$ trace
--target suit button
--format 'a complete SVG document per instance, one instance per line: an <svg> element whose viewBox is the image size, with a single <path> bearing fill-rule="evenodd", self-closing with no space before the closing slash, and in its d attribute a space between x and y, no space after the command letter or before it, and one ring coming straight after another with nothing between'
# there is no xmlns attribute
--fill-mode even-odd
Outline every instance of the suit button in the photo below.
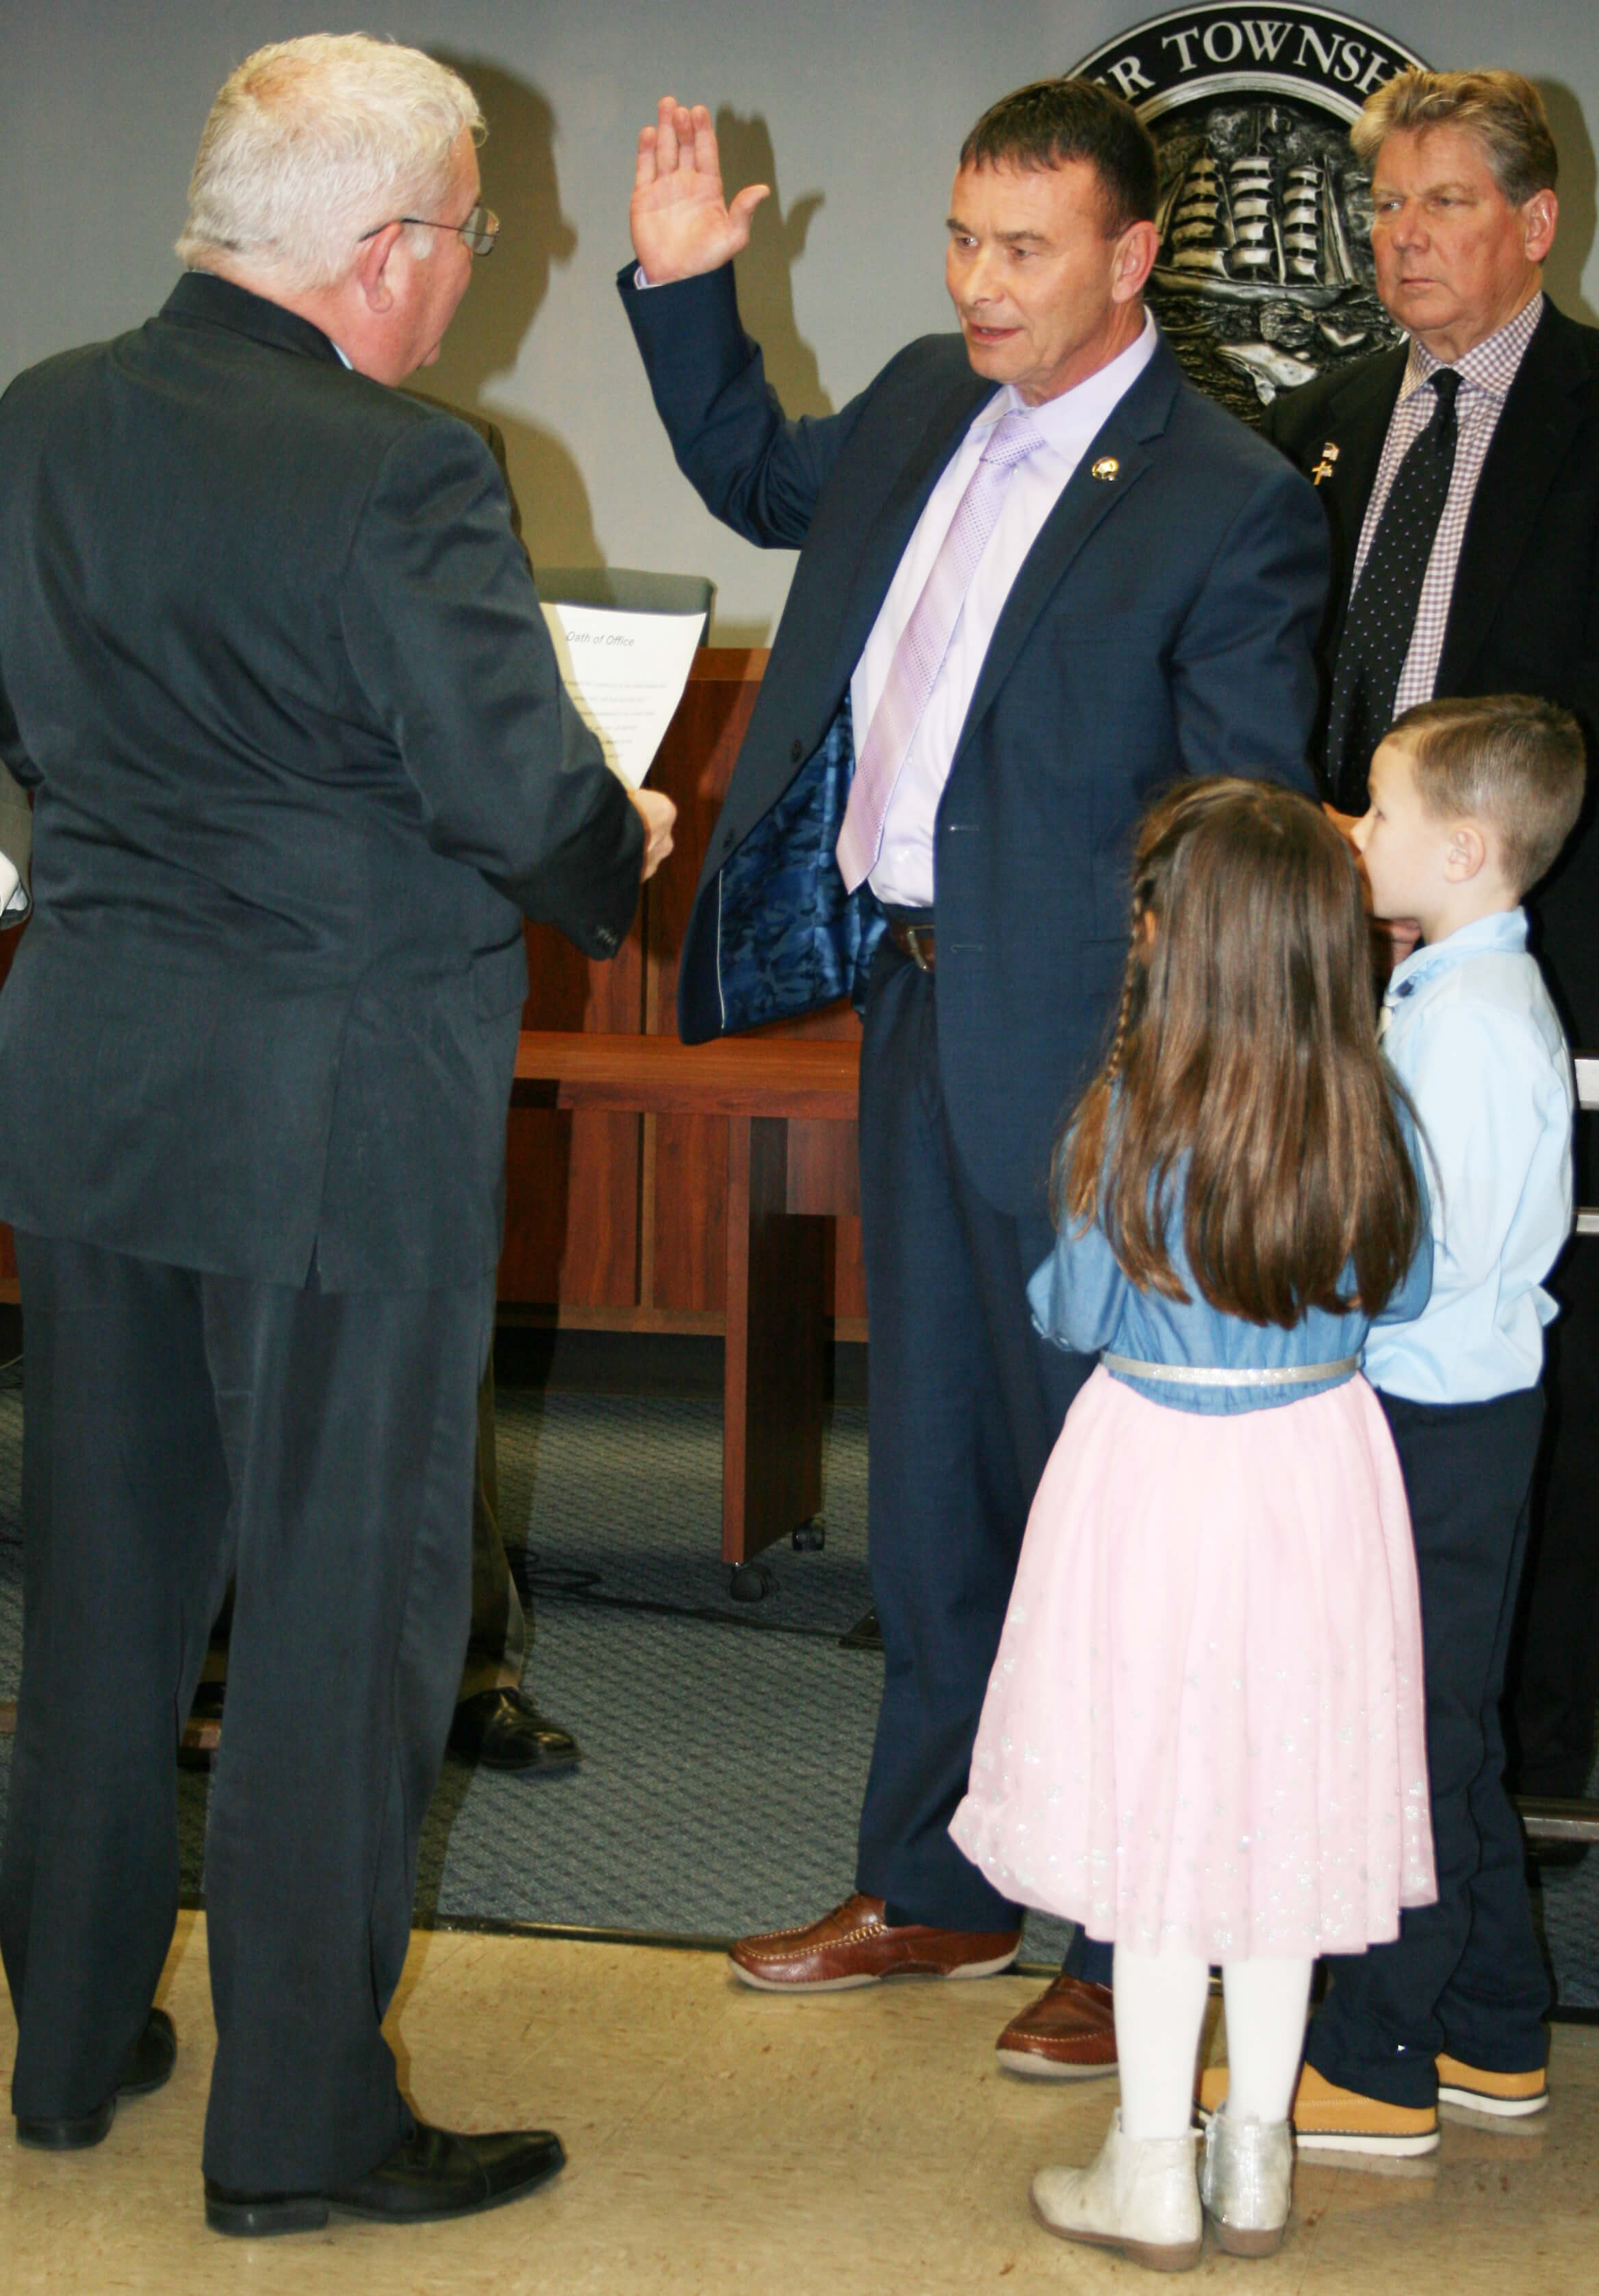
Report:
<svg viewBox="0 0 1599 2296"><path fill-rule="evenodd" d="M790 750L791 761L797 764L802 761L805 754L804 742L797 738L791 742Z"/></svg>

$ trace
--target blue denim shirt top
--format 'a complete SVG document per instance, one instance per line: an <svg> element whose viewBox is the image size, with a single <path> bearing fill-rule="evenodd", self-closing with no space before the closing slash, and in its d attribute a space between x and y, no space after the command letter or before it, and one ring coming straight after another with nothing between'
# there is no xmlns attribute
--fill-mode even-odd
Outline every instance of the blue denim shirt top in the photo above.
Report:
<svg viewBox="0 0 1599 2296"><path fill-rule="evenodd" d="M1357 1310L1341 1316L1311 1308L1292 1328L1255 1324L1210 1306L1193 1283L1182 1241L1183 1207L1180 1173L1173 1186L1167 1243L1174 1270L1189 1295L1186 1303L1136 1289L1125 1275L1097 1222L1075 1235L1065 1230L1028 1284L1034 1324L1043 1336L1066 1350L1085 1353L1108 1351L1143 1363L1250 1369L1331 1364L1359 1357L1372 1322L1403 1323L1418 1316L1427 1301L1431 1283L1431 1240L1426 1190L1413 1125L1403 1108L1399 1117L1422 1197L1421 1243L1402 1283L1375 1320ZM1197 1386L1109 1372L1155 1402L1198 1414L1237 1414L1282 1406L1322 1392L1354 1375L1353 1369L1324 1379L1282 1386ZM1340 1289L1354 1291L1352 1268Z"/></svg>

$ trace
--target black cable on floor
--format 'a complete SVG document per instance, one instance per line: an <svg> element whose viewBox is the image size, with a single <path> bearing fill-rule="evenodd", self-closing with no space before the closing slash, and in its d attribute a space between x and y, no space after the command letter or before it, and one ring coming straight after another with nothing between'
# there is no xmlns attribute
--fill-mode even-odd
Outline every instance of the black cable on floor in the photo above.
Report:
<svg viewBox="0 0 1599 2296"><path fill-rule="evenodd" d="M837 1626L809 1627L789 1624L751 1615L749 1606L725 1610L706 1604L682 1604L654 1598L607 1594L600 1591L603 1580L600 1571L578 1567L541 1565L535 1555L526 1550L511 1555L512 1573L522 1598L535 1605L545 1603L679 1620L776 1636L839 1644Z"/></svg>

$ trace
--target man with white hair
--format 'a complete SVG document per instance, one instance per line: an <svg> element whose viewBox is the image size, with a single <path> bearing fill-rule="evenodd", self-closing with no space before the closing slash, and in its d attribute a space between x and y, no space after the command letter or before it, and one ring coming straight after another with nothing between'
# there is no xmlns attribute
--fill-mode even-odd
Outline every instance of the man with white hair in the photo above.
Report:
<svg viewBox="0 0 1599 2296"><path fill-rule="evenodd" d="M471 1472L500 1234L504 1119L525 980L521 915L553 921L592 956L614 953L670 837L671 806L614 779L563 691L493 456L467 424L391 388L433 358L496 221L480 203L472 91L424 54L360 37L314 37L259 50L220 91L202 135L179 253L190 270L144 328L33 368L0 400L0 760L34 796L33 916L0 1004L0 1213L16 1229L27 1341L25 1662L0 1887L0 1942L20 2029L12 2098L20 2142L63 2150L98 2143L119 2103L166 2079L176 2041L153 1998L176 1911L174 1750L224 1586L236 1583L227 1711L206 1849L209 1944L217 2040L204 2146L208 2220L242 2235L321 2226L331 2209L394 2220L456 2215L527 2192L562 2162L547 2131L458 2136L414 2121L380 2028L406 1951L419 1829L441 1760L467 1628Z"/></svg>

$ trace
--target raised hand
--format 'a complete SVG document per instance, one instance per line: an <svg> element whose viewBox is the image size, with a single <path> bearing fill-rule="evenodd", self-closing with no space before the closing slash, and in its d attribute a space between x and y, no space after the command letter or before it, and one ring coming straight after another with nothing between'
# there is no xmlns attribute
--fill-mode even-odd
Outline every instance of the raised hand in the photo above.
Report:
<svg viewBox="0 0 1599 2296"><path fill-rule="evenodd" d="M769 194L769 185L750 185L739 193L729 206L725 198L716 137L706 106L685 107L670 95L659 100L656 123L641 130L629 217L634 247L646 280L656 285L718 269L747 246L754 209Z"/></svg>

